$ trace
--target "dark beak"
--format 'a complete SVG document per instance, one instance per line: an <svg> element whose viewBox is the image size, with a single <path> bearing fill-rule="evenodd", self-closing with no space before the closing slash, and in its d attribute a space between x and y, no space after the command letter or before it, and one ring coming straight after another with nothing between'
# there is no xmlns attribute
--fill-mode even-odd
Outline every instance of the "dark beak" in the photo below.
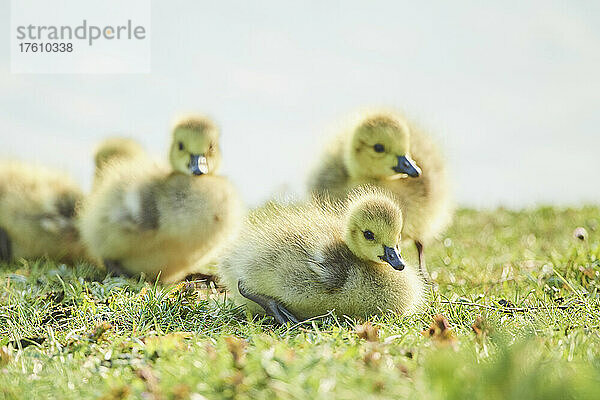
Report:
<svg viewBox="0 0 600 400"><path fill-rule="evenodd" d="M384 255L378 257L382 260L390 264L396 270L400 271L404 269L405 265L399 253L395 248L389 247L384 245Z"/></svg>
<svg viewBox="0 0 600 400"><path fill-rule="evenodd" d="M190 156L190 161L188 165L190 172L194 175L202 175L208 173L208 167L206 157L202 154L198 155L192 154Z"/></svg>
<svg viewBox="0 0 600 400"><path fill-rule="evenodd" d="M392 168L395 172L405 174L411 177L419 177L421 173L421 170L416 164L410 157L404 156L397 156L397 165Z"/></svg>

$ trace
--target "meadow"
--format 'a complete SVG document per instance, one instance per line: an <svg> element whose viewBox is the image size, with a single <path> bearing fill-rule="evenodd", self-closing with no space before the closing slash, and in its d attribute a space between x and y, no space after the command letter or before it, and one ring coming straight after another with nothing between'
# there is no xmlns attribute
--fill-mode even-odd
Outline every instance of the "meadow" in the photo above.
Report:
<svg viewBox="0 0 600 400"><path fill-rule="evenodd" d="M544 207L519 211L500 209L485 211L460 209L451 228L427 249L427 262L436 284L431 288L428 305L422 313L407 317L388 315L362 321L328 315L294 326L276 326L269 317L255 318L227 300L226 295L197 281L165 286L152 282L109 276L85 264L70 267L46 260L18 262L0 266L0 398L113 399L348 399L352 398L493 399L567 399L600 397L600 207L588 206L577 208ZM407 260L416 262L413 247L403 250Z"/></svg>

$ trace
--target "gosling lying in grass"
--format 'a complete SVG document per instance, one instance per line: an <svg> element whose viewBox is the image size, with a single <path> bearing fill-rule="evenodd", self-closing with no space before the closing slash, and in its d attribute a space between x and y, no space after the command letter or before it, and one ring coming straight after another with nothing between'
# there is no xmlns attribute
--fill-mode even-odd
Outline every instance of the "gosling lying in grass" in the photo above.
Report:
<svg viewBox="0 0 600 400"><path fill-rule="evenodd" d="M43 257L64 261L75 261L82 257L84 253L76 226L76 209L83 196L78 186L65 174L38 166L28 165L17 162L0 162L0 262L6 262L20 258L33 259Z"/></svg>
<svg viewBox="0 0 600 400"><path fill-rule="evenodd" d="M218 142L218 130L210 120L198 116L180 121L174 128L170 153L171 170L162 167L143 157L112 161L105 167L98 187L87 200L81 216L81 228L82 238L90 254L113 273L131 275L142 273L153 280L159 276L164 281L177 280L209 260L234 231L240 219L241 206L236 191L226 178L214 175L220 164L221 157Z"/></svg>
<svg viewBox="0 0 600 400"><path fill-rule="evenodd" d="M404 219L403 238L414 241L418 253L420 271L425 278L429 279L424 256L424 244L442 232L450 222L453 209L445 164L437 148L428 136L398 114L386 111L377 111L361 115L331 143L309 179L309 190L314 193L331 196L336 199L343 199L349 191L360 185L367 184L376 185L392 193L402 210Z"/></svg>
<svg viewBox="0 0 600 400"><path fill-rule="evenodd" d="M270 205L251 214L248 218L238 237L232 243L218 267L221 280L229 289L234 299L244 304L254 313L265 313L274 317L278 323L293 322L324 314L333 309L337 315L360 317L387 312L406 314L414 312L423 302L424 283L414 269L403 262L398 249L403 222L401 209L384 193L373 188L363 188L352 193L347 202L323 205L313 202L300 206Z"/></svg>

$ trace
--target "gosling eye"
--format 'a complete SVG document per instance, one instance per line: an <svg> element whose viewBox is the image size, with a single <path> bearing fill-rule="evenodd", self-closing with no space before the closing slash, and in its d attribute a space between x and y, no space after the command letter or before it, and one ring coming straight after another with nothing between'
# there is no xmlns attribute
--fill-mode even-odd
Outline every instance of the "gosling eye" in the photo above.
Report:
<svg viewBox="0 0 600 400"><path fill-rule="evenodd" d="M369 230L367 230L363 232L364 238L368 240L373 241L374 239L374 233Z"/></svg>
<svg viewBox="0 0 600 400"><path fill-rule="evenodd" d="M382 144L378 143L373 146L374 151L378 153L381 153L385 151L385 147Z"/></svg>
<svg viewBox="0 0 600 400"><path fill-rule="evenodd" d="M181 152L184 148L184 146L182 142L180 142L182 141L178 142L178 147Z"/></svg>

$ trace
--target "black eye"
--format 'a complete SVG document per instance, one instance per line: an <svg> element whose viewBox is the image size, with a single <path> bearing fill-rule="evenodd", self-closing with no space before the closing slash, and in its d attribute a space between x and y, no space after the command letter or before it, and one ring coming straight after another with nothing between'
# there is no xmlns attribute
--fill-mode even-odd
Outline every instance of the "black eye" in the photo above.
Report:
<svg viewBox="0 0 600 400"><path fill-rule="evenodd" d="M184 146L182 142L179 142L178 145L179 150L183 150L184 148Z"/></svg>
<svg viewBox="0 0 600 400"><path fill-rule="evenodd" d="M374 233L369 230L367 230L363 232L364 238L371 241L374 240Z"/></svg>
<svg viewBox="0 0 600 400"><path fill-rule="evenodd" d="M378 143L374 145L373 148L375 152L380 153L384 152L385 149L383 145Z"/></svg>

